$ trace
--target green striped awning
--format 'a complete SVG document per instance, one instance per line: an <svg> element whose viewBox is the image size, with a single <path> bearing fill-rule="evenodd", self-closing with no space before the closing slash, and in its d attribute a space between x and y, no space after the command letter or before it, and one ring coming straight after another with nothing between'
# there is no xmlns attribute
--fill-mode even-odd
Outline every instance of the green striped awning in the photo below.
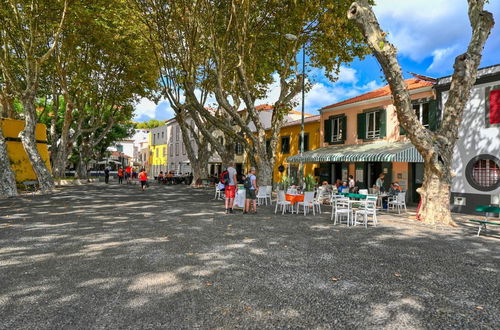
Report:
<svg viewBox="0 0 500 330"><path fill-rule="evenodd" d="M337 162L408 162L423 163L423 159L411 142L381 142L379 143L370 143L354 145L338 145L325 147L310 151L304 152L302 156L299 154L287 158L289 163L302 163Z"/></svg>

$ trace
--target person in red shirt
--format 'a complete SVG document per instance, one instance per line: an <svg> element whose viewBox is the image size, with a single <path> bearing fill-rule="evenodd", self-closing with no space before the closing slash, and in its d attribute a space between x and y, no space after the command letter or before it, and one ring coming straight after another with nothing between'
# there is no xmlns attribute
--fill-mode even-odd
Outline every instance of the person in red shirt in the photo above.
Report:
<svg viewBox="0 0 500 330"><path fill-rule="evenodd" d="M125 176L127 184L131 184L132 168L131 166L127 166L125 170Z"/></svg>
<svg viewBox="0 0 500 330"><path fill-rule="evenodd" d="M138 176L139 179L141 184L141 189L144 191L146 189L147 185L147 172L146 174L144 167L140 172Z"/></svg>
<svg viewBox="0 0 500 330"><path fill-rule="evenodd" d="M124 171L123 170L121 167L119 167L117 172L118 178L119 185L120 184L124 183L123 182Z"/></svg>

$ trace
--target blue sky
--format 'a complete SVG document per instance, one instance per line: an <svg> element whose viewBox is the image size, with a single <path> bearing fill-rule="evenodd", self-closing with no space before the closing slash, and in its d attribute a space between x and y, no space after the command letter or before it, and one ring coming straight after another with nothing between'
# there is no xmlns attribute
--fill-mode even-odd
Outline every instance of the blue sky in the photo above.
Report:
<svg viewBox="0 0 500 330"><path fill-rule="evenodd" d="M398 48L398 57L406 77L410 77L408 71L435 77L441 77L452 73L454 58L465 51L470 38L471 30L467 15L467 0L378 0L374 9L383 30L389 33L388 39ZM342 65L340 73L336 82L329 81L324 75L324 71L320 69L310 69L312 88L306 95L305 104L306 112L316 114L320 108L369 91L384 85L383 76L378 63L371 55L362 60L357 60L352 63ZM497 23L491 33L484 50L481 66L500 64L500 0L491 0L486 9L493 13ZM174 117L168 101L162 100L158 104L143 98L136 106L135 115L135 120L142 121L153 119L168 119ZM270 85L268 96L256 103L274 103L278 94L278 84ZM296 100L298 104L296 108L300 109L300 94Z"/></svg>

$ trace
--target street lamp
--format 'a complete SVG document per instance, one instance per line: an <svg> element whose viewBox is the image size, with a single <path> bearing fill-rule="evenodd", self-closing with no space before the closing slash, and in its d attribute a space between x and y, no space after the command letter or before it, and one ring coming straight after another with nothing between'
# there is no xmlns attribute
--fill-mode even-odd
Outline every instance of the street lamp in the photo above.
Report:
<svg viewBox="0 0 500 330"><path fill-rule="evenodd" d="M300 179L303 183L304 173L303 159L304 145L304 123L305 101L305 42L302 47L302 80L301 85L302 92L301 113L301 129L300 158L300 162L299 167ZM297 41L298 37L293 34L285 34L284 37L288 40L293 41Z"/></svg>

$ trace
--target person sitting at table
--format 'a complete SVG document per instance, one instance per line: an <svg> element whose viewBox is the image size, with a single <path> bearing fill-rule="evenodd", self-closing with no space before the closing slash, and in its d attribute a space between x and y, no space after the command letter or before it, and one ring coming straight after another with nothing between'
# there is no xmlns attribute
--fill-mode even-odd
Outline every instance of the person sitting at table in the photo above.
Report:
<svg viewBox="0 0 500 330"><path fill-rule="evenodd" d="M340 179L336 179L335 187L338 189L341 185L342 187L342 181Z"/></svg>
<svg viewBox="0 0 500 330"><path fill-rule="evenodd" d="M164 183L164 176L163 171L159 171L161 172L159 173L157 179L159 184Z"/></svg>
<svg viewBox="0 0 500 330"><path fill-rule="evenodd" d="M347 181L344 181L341 186L338 187L338 192L341 193L349 193L349 189Z"/></svg>

